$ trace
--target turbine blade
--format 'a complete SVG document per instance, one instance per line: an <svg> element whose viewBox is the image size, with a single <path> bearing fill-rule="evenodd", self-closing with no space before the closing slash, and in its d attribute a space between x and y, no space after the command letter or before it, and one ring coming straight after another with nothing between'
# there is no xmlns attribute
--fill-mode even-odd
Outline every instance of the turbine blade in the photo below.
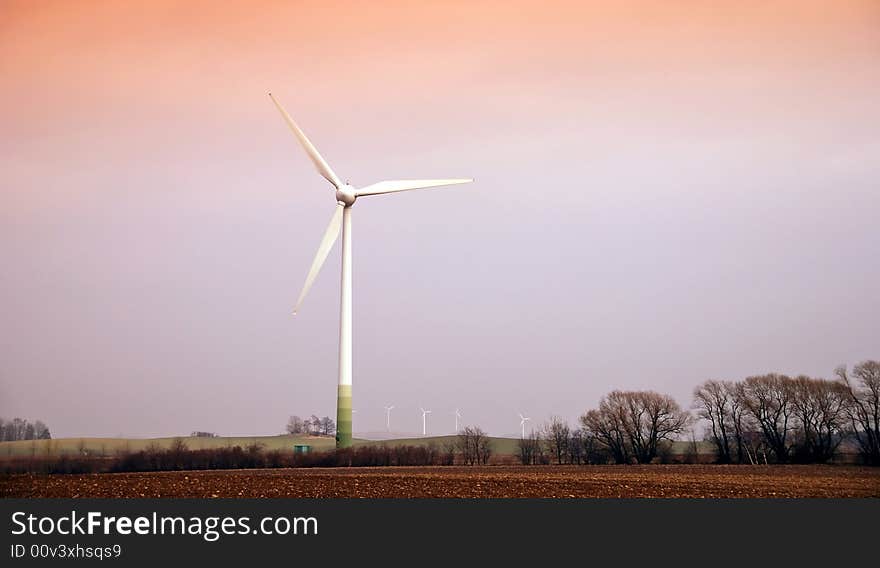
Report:
<svg viewBox="0 0 880 568"><path fill-rule="evenodd" d="M280 112L290 128L296 136L321 175L331 183L338 189L342 184L339 179L305 134L297 125L286 111L274 97L271 93L268 94Z"/></svg>
<svg viewBox="0 0 880 568"><path fill-rule="evenodd" d="M472 182L472 179L436 179L434 180L402 180L384 181L373 184L357 190L355 194L359 197L362 196L383 194L403 191L468 183Z"/></svg>
<svg viewBox="0 0 880 568"><path fill-rule="evenodd" d="M293 313L296 314L299 309L313 282L320 270L333 245L337 239L340 232L344 206L339 204L336 209L325 232L308 274L303 288L295 306Z"/></svg>

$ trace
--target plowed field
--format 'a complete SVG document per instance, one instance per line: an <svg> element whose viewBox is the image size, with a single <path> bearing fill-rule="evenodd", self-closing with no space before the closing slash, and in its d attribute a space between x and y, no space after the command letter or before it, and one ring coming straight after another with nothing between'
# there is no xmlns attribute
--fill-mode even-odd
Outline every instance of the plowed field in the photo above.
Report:
<svg viewBox="0 0 880 568"><path fill-rule="evenodd" d="M213 498L332 497L525 498L529 497L552 498L634 497L639 498L700 497L742 498L765 497L880 497L880 469L844 466L750 466L651 465L647 466L553 466L422 467L243 470L73 475L8 475L0 478L0 497L170 497Z"/></svg>

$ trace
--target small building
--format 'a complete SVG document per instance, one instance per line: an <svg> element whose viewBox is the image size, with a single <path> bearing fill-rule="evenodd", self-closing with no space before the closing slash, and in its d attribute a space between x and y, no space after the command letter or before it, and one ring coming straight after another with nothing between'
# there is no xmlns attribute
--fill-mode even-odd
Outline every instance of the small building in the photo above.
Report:
<svg viewBox="0 0 880 568"><path fill-rule="evenodd" d="M310 445L307 445L297 444L293 446L293 450L295 454L302 454L309 453L311 448Z"/></svg>

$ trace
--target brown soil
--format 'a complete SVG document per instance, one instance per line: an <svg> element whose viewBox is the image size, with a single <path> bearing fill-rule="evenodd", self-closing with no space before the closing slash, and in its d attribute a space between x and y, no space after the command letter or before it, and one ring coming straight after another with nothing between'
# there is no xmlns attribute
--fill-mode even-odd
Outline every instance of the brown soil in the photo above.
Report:
<svg viewBox="0 0 880 568"><path fill-rule="evenodd" d="M290 497L294 498L335 497L523 498L527 497L556 498L635 497L639 498L704 497L740 498L769 497L880 497L880 469L848 466L768 466L653 465L649 466L545 466L423 467L242 470L70 475L8 475L0 477L0 497L120 497L255 498Z"/></svg>

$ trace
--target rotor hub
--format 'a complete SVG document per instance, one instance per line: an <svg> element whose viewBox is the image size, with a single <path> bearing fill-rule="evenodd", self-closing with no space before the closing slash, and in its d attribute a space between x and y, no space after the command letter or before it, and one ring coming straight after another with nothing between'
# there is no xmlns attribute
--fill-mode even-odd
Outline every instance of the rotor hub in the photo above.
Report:
<svg viewBox="0 0 880 568"><path fill-rule="evenodd" d="M355 188L349 184L346 184L337 189L336 194L336 201L347 207L349 207L353 205L357 197Z"/></svg>

